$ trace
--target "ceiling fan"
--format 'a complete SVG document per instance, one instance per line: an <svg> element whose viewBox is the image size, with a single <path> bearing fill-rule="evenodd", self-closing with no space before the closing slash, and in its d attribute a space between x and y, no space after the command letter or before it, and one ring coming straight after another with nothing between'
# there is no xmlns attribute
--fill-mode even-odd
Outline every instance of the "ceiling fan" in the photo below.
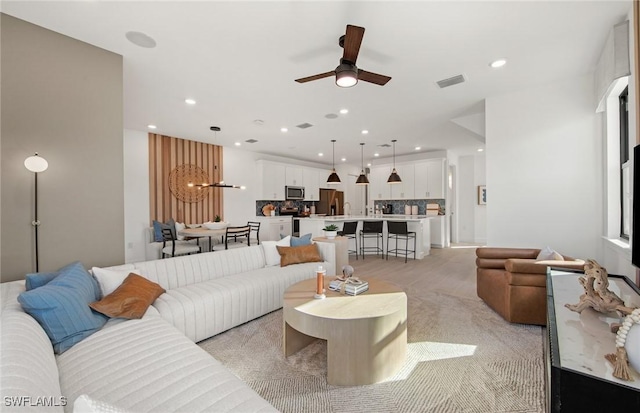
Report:
<svg viewBox="0 0 640 413"><path fill-rule="evenodd" d="M336 79L336 84L341 87L349 87L353 86L360 80L383 86L391 79L391 77L366 71L358 68L356 62L364 34L365 28L351 25L346 25L346 34L339 38L339 46L344 48L343 56L340 60L340 65L336 66L336 70L294 80L299 83L303 83L329 77L335 75Z"/></svg>

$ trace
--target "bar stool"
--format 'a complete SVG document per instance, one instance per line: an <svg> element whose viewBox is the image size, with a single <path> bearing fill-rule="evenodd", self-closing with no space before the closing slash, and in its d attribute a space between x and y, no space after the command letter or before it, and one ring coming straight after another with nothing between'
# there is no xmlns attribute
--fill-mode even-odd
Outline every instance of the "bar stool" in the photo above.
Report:
<svg viewBox="0 0 640 413"><path fill-rule="evenodd" d="M342 230L337 232L338 236L343 236L350 239L353 239L355 243L355 250L348 250L348 253L356 253L356 259L358 259L358 242L356 234L358 222L356 221L351 221L349 222L344 222Z"/></svg>
<svg viewBox="0 0 640 413"><path fill-rule="evenodd" d="M416 259L416 233L412 231L408 231L407 221L393 221L389 220L387 224L388 235L387 240L387 261L390 252L395 252L397 258L399 250L404 255L406 264L408 255L412 252L414 260ZM394 238L396 241L394 250L389 249L389 238ZM405 241L405 249L398 249L398 239L401 239ZM413 238L414 243L413 250L408 250L409 239Z"/></svg>
<svg viewBox="0 0 640 413"><path fill-rule="evenodd" d="M382 255L382 258L384 258L384 250L383 227L383 221L363 221L362 229L360 232L360 251L364 260L365 256L365 251L375 251L377 256L381 251ZM365 244L365 239L376 238L376 246L366 247ZM383 242L381 247L379 241Z"/></svg>

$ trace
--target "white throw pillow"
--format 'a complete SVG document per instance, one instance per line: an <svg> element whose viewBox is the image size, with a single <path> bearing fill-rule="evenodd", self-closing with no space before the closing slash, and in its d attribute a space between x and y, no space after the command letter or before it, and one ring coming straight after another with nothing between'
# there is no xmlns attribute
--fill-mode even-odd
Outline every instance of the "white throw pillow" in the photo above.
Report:
<svg viewBox="0 0 640 413"><path fill-rule="evenodd" d="M73 413L126 413L127 410L120 408L99 400L92 399L88 395L84 394L77 398L74 402L73 409Z"/></svg>
<svg viewBox="0 0 640 413"><path fill-rule="evenodd" d="M290 246L290 242L291 236L287 236L279 241L262 241L261 244L263 247L264 254L265 256L266 266L275 266L280 264L280 255L277 250L276 246Z"/></svg>
<svg viewBox="0 0 640 413"><path fill-rule="evenodd" d="M186 225L183 223L176 222L175 224L176 236L177 240L183 240L186 238L183 236L179 235L179 231L186 229Z"/></svg>
<svg viewBox="0 0 640 413"><path fill-rule="evenodd" d="M536 260L541 261L551 260L562 261L564 260L563 256L548 246L547 246L541 250L536 259Z"/></svg>
<svg viewBox="0 0 640 413"><path fill-rule="evenodd" d="M100 286L102 292L102 296L104 297L110 294L118 288L130 273L134 273L138 275L141 275L138 269L124 270L115 270L93 267L92 271Z"/></svg>

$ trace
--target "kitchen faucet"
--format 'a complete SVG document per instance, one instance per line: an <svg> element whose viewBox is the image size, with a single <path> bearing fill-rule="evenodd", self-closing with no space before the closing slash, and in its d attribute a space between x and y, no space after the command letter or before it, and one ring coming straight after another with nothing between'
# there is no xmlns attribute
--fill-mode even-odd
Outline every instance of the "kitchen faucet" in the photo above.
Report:
<svg viewBox="0 0 640 413"><path fill-rule="evenodd" d="M351 205L348 201L343 204L343 212L345 215L350 216L351 214ZM347 211L347 205L348 207L348 214Z"/></svg>

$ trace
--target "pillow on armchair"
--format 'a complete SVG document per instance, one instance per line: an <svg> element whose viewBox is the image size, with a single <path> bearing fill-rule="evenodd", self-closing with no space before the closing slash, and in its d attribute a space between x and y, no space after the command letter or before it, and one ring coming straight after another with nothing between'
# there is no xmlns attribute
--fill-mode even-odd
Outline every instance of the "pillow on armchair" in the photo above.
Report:
<svg viewBox="0 0 640 413"><path fill-rule="evenodd" d="M155 220L153 221L154 237L154 242L163 242L162 229L166 228L170 229L172 233L174 238L176 238L176 224L173 218L170 218L166 223L162 223Z"/></svg>

